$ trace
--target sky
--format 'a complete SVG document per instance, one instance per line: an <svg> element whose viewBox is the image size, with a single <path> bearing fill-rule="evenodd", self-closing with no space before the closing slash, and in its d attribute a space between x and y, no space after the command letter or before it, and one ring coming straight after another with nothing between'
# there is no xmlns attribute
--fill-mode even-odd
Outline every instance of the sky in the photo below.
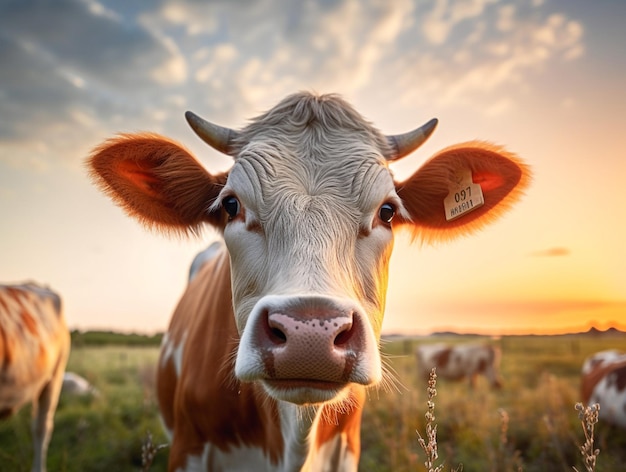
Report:
<svg viewBox="0 0 626 472"><path fill-rule="evenodd" d="M185 287L188 268L195 254L219 236L209 228L198 238L170 238L147 230L129 218L93 186L85 170L85 158L96 145L119 132L154 131L185 143L211 172L228 169L232 160L205 146L187 126L183 114L187 109L224 126L239 128L289 94L301 90L339 93L387 135L408 131L437 116L440 125L424 147L391 167L400 181L438 150L452 144L477 139L493 141L520 155L533 169L534 179L525 196L508 214L479 233L439 245L412 244L408 235L398 234L391 265L384 333L425 334L443 329L490 334L551 333L615 325L626 328L626 161L623 148L626 119L626 2L619 0L441 0L199 1L0 0L0 281L36 280L61 293L69 326L74 329L105 329L151 333L164 330Z"/></svg>

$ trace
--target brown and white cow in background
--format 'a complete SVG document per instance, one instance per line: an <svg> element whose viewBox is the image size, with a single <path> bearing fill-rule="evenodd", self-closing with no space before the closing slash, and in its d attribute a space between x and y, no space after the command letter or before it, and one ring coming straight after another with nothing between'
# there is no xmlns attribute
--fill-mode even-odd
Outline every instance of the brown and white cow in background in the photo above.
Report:
<svg viewBox="0 0 626 472"><path fill-rule="evenodd" d="M70 335L63 315L60 296L49 289L32 283L26 283L21 285L0 285L0 418L5 418L16 412L26 403L32 402L33 406L32 430L34 449L33 471L45 471L47 451L53 428L53 422L70 348Z"/></svg>
<svg viewBox="0 0 626 472"><path fill-rule="evenodd" d="M499 347L485 344L471 344L449 345L441 343L435 344L425 344L417 347L416 354L419 374L420 378L427 380L432 368L436 368L436 373L439 378L451 380L459 380L468 379L470 386L474 389L477 375L484 375L492 388L502 388L502 383L499 371L501 356L501 351Z"/></svg>
<svg viewBox="0 0 626 472"><path fill-rule="evenodd" d="M118 136L96 147L88 163L95 181L113 200L146 225L168 233L196 232L205 222L222 232L225 243L192 279L175 312L162 346L157 385L161 415L171 438L169 470L357 470L360 451L360 423L367 388L377 384L384 375L379 350L389 263L395 230L404 226L426 241L444 240L483 227L515 202L529 181L529 171L515 155L485 142L464 143L442 150L404 182L395 182L388 164L414 151L434 130L436 119L404 135L384 136L338 96L300 93L288 97L240 131L220 127L187 112L187 120L198 135L212 147L235 158L230 171L212 175L180 145L164 137L147 133Z"/></svg>
<svg viewBox="0 0 626 472"><path fill-rule="evenodd" d="M594 354L585 359L582 369L581 388L583 404L588 405L596 403L600 404L599 418L626 429L626 353L615 350L606 350Z"/></svg>

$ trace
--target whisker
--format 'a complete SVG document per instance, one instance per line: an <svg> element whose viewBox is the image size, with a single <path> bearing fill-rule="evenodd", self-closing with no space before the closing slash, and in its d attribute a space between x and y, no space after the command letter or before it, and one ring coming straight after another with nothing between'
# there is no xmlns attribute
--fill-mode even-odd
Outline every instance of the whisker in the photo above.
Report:
<svg viewBox="0 0 626 472"><path fill-rule="evenodd" d="M233 345L233 349L231 351L227 356L224 363L219 367L218 372L221 376L225 379L226 387L233 389L237 388L240 382L234 375L234 371L237 354L238 349L239 339L235 337L230 339L230 343Z"/></svg>
<svg viewBox="0 0 626 472"><path fill-rule="evenodd" d="M381 359L383 375L380 384L380 388L384 391L388 393L395 391L399 394L410 389L401 381L398 373L392 365L391 361L392 357L386 354L381 354Z"/></svg>

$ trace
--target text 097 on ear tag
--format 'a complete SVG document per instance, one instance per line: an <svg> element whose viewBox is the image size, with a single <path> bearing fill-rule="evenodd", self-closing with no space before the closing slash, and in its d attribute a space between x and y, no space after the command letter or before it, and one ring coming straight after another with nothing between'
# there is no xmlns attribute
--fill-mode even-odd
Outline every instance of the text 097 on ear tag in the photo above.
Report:
<svg viewBox="0 0 626 472"><path fill-rule="evenodd" d="M479 184L473 183L472 178L472 174L470 170L465 170L456 174L454 180L451 184L449 189L449 193L444 200L444 205L446 216L446 220L449 221L456 219L478 208L484 204L484 199L482 190Z"/></svg>

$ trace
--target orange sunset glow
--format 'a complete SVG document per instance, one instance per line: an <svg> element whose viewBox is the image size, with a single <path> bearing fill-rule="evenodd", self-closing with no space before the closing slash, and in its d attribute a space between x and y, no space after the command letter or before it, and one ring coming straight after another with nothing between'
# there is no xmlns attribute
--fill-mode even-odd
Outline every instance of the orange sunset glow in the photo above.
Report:
<svg viewBox="0 0 626 472"><path fill-rule="evenodd" d="M204 145L187 126L183 113L189 109L218 124L238 128L288 94L301 90L339 93L386 134L403 133L436 116L440 123L430 140L412 155L390 167L401 180L437 151L453 144L476 139L494 142L517 154L534 172L525 195L503 216L479 232L450 241L425 244L399 232L392 257L383 333L426 334L441 330L487 334L558 333L615 327L626 329L626 160L623 155L626 67L626 2L550 0L517 1L477 0L420 2L408 1L259 2L243 10L234 3L148 2L139 6L121 0L68 2L62 13L53 3L23 1L0 7L0 214L1 218L0 281L34 280L49 285L62 295L70 328L152 332L163 331L186 284L187 272L195 254L219 236L209 228L198 238L171 238L143 229L93 187L83 165L86 157L102 140L121 132L151 131L166 135L188 147L212 172L228 169L231 160Z"/></svg>

